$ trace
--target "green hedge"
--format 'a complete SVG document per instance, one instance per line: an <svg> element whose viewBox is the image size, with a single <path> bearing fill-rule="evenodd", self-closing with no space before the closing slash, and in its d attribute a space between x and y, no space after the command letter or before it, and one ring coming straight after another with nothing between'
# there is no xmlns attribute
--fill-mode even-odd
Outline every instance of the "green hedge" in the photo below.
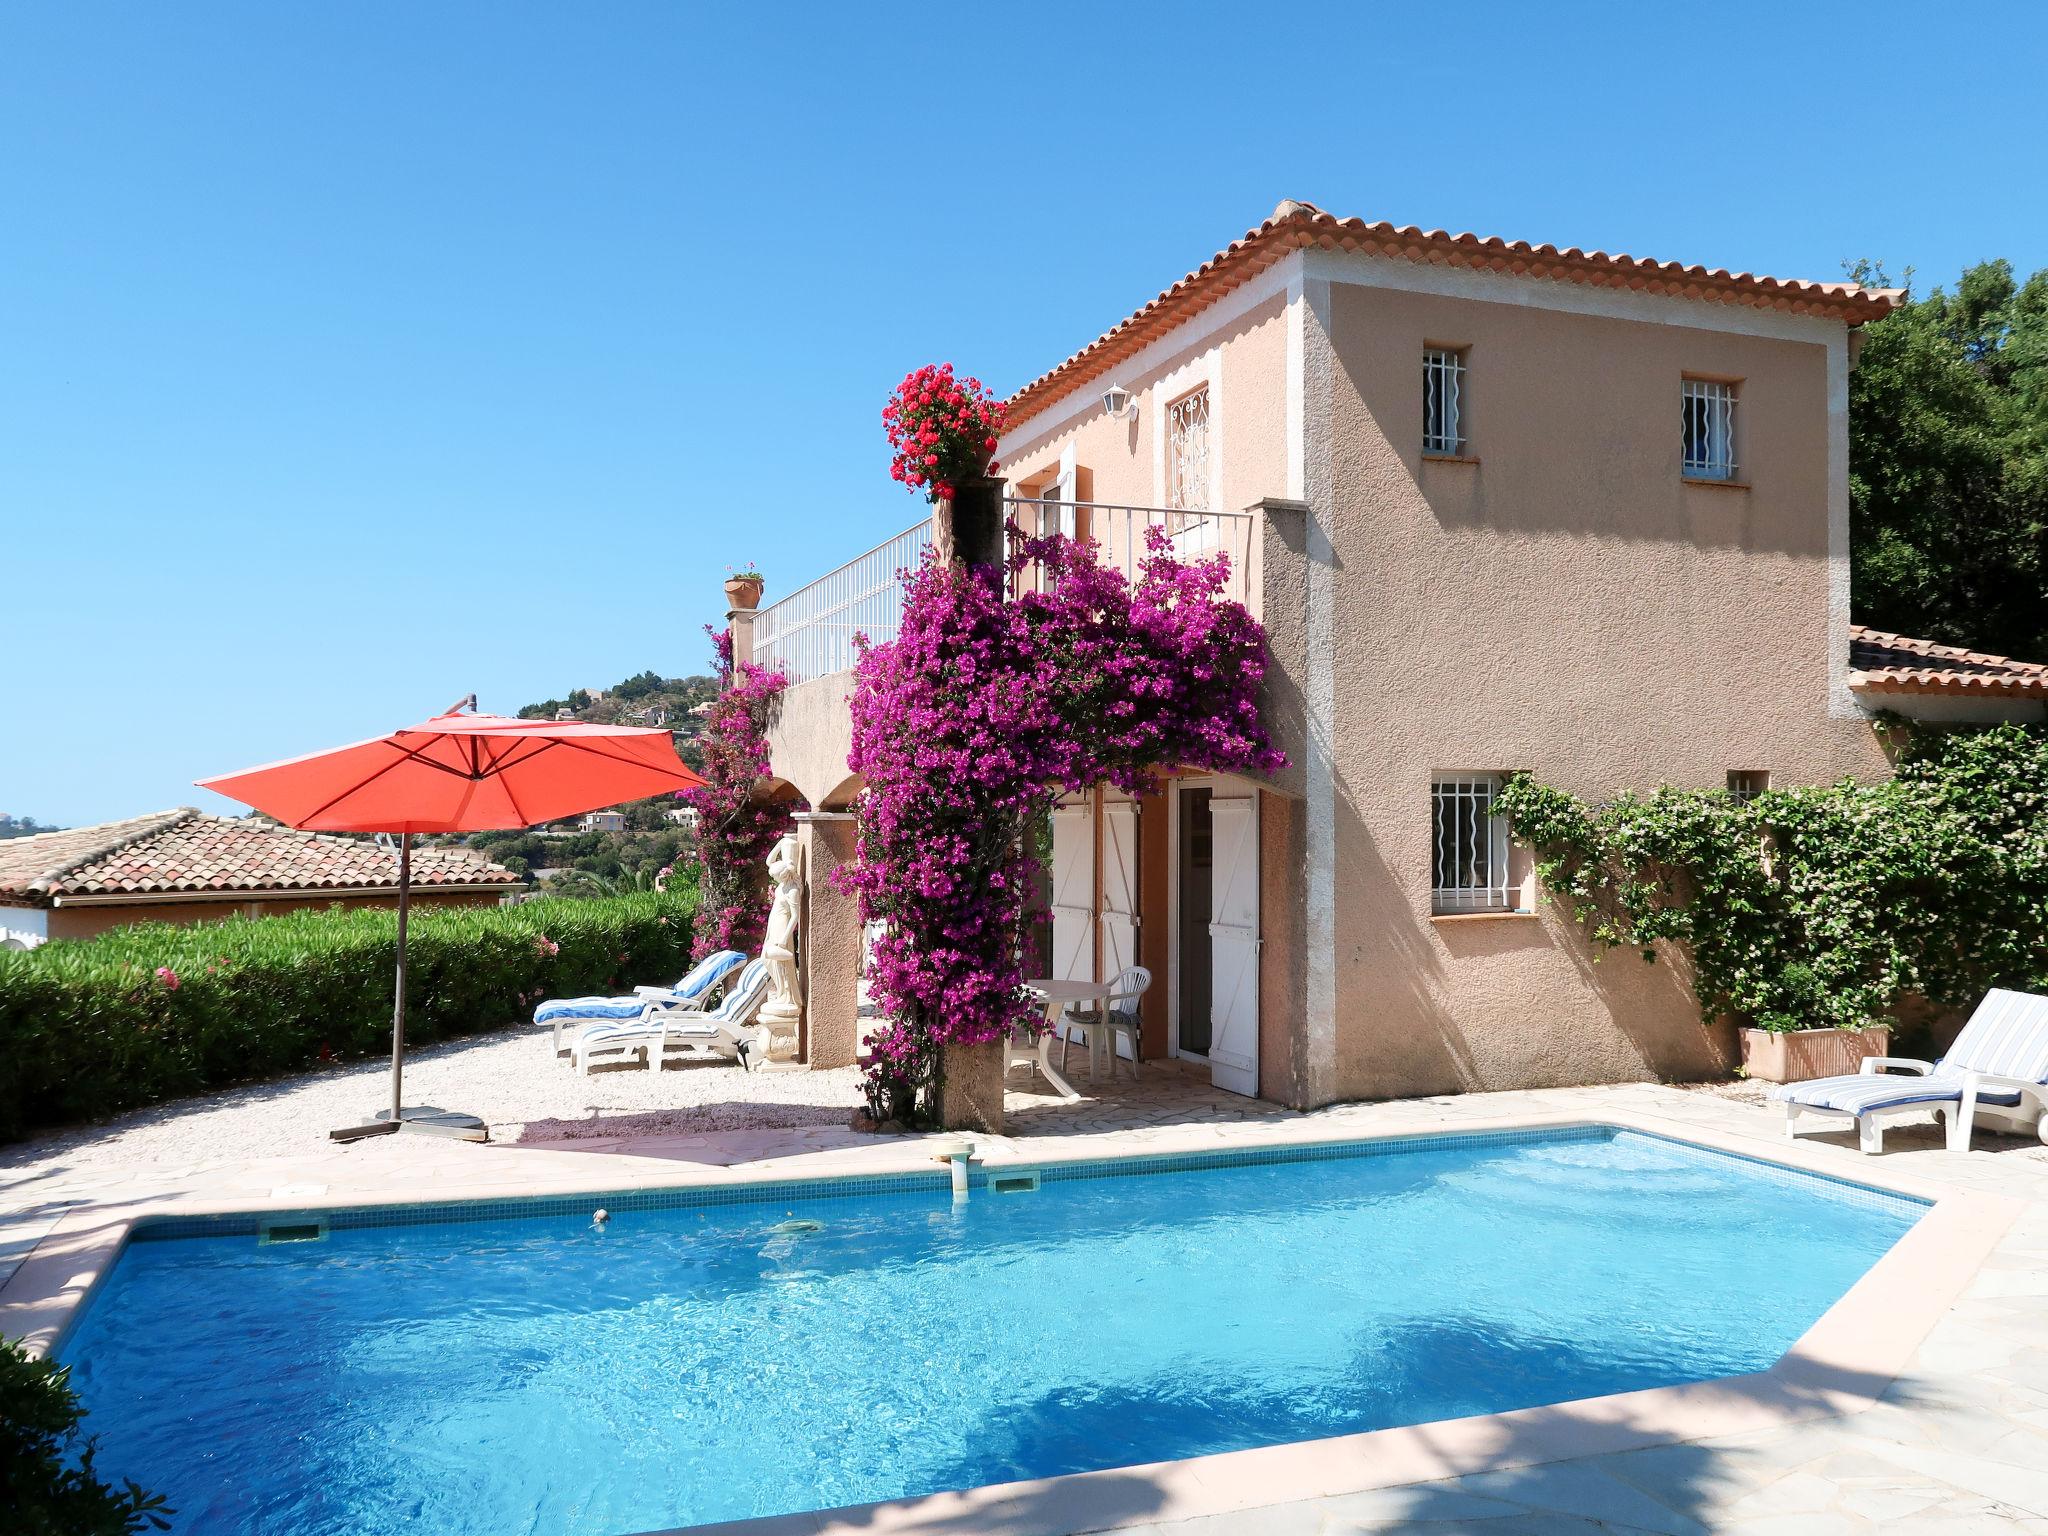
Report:
<svg viewBox="0 0 2048 1536"><path fill-rule="evenodd" d="M1992 728L1910 731L1893 780L1771 790L1743 804L1721 791L1665 788L1595 806L1523 776L1511 780L1498 802L1517 836L1537 849L1539 878L1604 947L1636 947L1650 961L1660 940L1678 945L1690 956L1694 991L1706 1020L1728 1015L1769 1030L1862 1026L1892 1020L1906 997L1924 997L1945 1008L1969 1009L1990 986L2048 989L2048 730L2006 724Z"/></svg>
<svg viewBox="0 0 2048 1536"><path fill-rule="evenodd" d="M79 1428L83 1409L70 1385L68 1369L29 1355L19 1344L0 1340L0 1508L9 1511L9 1536L129 1536L168 1529L171 1513L161 1495L148 1494L130 1479L118 1488L101 1476L96 1467L96 1446Z"/></svg>
<svg viewBox="0 0 2048 1536"><path fill-rule="evenodd" d="M90 940L52 942L32 951L0 953L0 1141L19 1139L34 1129L100 1118L139 1105L305 1068L322 1058L347 1059L389 1051L396 917L390 910L328 910L192 926L145 924L117 929ZM511 907L416 909L409 928L408 1041L416 1045L495 1028L527 1016L539 998L611 991L676 977L688 968L693 904L688 896L646 893L600 900L535 900Z"/></svg>

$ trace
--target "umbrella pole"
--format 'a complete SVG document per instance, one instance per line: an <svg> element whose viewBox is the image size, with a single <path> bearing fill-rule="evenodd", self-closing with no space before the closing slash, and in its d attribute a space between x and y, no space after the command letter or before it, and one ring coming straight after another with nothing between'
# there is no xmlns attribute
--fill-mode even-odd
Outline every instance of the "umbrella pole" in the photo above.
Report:
<svg viewBox="0 0 2048 1536"><path fill-rule="evenodd" d="M400 839L399 880L396 950L396 992L393 1017L390 1118L394 1124L402 1122L402 1085L407 969L407 935L409 910L410 832L403 832Z"/></svg>

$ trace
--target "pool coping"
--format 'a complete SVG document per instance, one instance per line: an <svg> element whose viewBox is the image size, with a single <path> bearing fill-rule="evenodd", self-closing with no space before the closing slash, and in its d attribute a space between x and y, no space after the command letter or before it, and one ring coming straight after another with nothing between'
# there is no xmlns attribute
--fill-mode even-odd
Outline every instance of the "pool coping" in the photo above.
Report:
<svg viewBox="0 0 2048 1536"><path fill-rule="evenodd" d="M33 1355L58 1347L138 1226L174 1219L320 1213L795 1183L830 1184L931 1172L939 1145L971 1143L984 1170L1101 1162L1140 1162L1203 1153L1479 1136L1493 1133L1611 1127L1929 1204L1926 1214L1767 1371L1364 1433L816 1511L672 1528L646 1536L873 1536L894 1531L1052 1536L1129 1524L1225 1515L1296 1499L1354 1493L1492 1470L1746 1433L1858 1412L1877 1401L1971 1280L2024 1206L2020 1200L1858 1166L1852 1175L1796 1142L1762 1147L1741 1136L1619 1109L1596 1113L1510 1114L1436 1128L1370 1128L1259 1121L1229 1128L1195 1127L1119 1151L1113 1135L1042 1142L954 1135L910 1138L852 1171L660 1164L623 1183L615 1166L519 1187L451 1181L428 1200L411 1190L279 1204L274 1198L214 1199L179 1197L79 1206L64 1212L0 1290L0 1336L21 1338ZM1128 1502L1133 1481L1148 1489L1142 1510Z"/></svg>

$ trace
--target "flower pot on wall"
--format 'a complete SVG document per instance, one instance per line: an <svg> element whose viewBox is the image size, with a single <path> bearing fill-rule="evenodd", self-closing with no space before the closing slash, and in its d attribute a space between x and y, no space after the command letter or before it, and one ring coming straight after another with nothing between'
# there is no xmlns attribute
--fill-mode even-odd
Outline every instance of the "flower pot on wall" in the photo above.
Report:
<svg viewBox="0 0 2048 1536"><path fill-rule="evenodd" d="M730 607L735 610L746 611L754 610L758 605L764 586L762 578L755 576L727 578L723 586Z"/></svg>
<svg viewBox="0 0 2048 1536"><path fill-rule="evenodd" d="M1889 1048L1890 1028L1877 1027L1863 1030L1819 1029L1783 1032L1746 1028L1741 1031L1741 1050L1744 1075L1756 1080L1777 1083L1799 1082L1822 1077L1856 1074L1866 1058L1885 1056Z"/></svg>

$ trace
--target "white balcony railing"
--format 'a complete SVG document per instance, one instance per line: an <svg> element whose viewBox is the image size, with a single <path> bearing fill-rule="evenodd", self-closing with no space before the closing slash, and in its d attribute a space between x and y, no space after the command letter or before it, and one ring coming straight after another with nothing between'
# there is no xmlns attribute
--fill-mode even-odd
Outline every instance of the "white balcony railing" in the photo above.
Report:
<svg viewBox="0 0 2048 1536"><path fill-rule="evenodd" d="M1006 516L1026 533L1042 537L1057 532L1094 542L1099 560L1134 580L1149 551L1147 531L1156 527L1166 532L1169 552L1182 559L1206 558L1220 552L1228 556L1229 570L1223 595L1240 602L1249 602L1251 553L1255 515L1247 512L1233 513L1197 512L1123 505L1009 498L1005 504ZM1027 589L1043 578L1033 570L1019 574Z"/></svg>
<svg viewBox="0 0 2048 1536"><path fill-rule="evenodd" d="M851 668L856 658L855 635L880 645L895 639L901 623L903 571L916 567L931 539L931 524L925 520L759 611L754 622L753 655L758 665L783 671L792 683L801 683ZM1166 531L1171 552L1188 559L1223 553L1229 556L1228 597L1248 602L1254 515L1249 513L1200 513L1154 508L1010 498L1005 501L1005 515L1029 535L1059 532L1093 541L1102 562L1133 578L1148 552L1146 530L1155 526ZM1016 578L1023 589L1035 589L1043 577L1029 568Z"/></svg>
<svg viewBox="0 0 2048 1536"><path fill-rule="evenodd" d="M856 660L854 637L863 633L876 644L894 640L900 626L902 603L901 572L916 566L931 540L931 522L926 519L758 612L754 623L753 656L758 665L783 671L792 683L805 682L851 668Z"/></svg>

